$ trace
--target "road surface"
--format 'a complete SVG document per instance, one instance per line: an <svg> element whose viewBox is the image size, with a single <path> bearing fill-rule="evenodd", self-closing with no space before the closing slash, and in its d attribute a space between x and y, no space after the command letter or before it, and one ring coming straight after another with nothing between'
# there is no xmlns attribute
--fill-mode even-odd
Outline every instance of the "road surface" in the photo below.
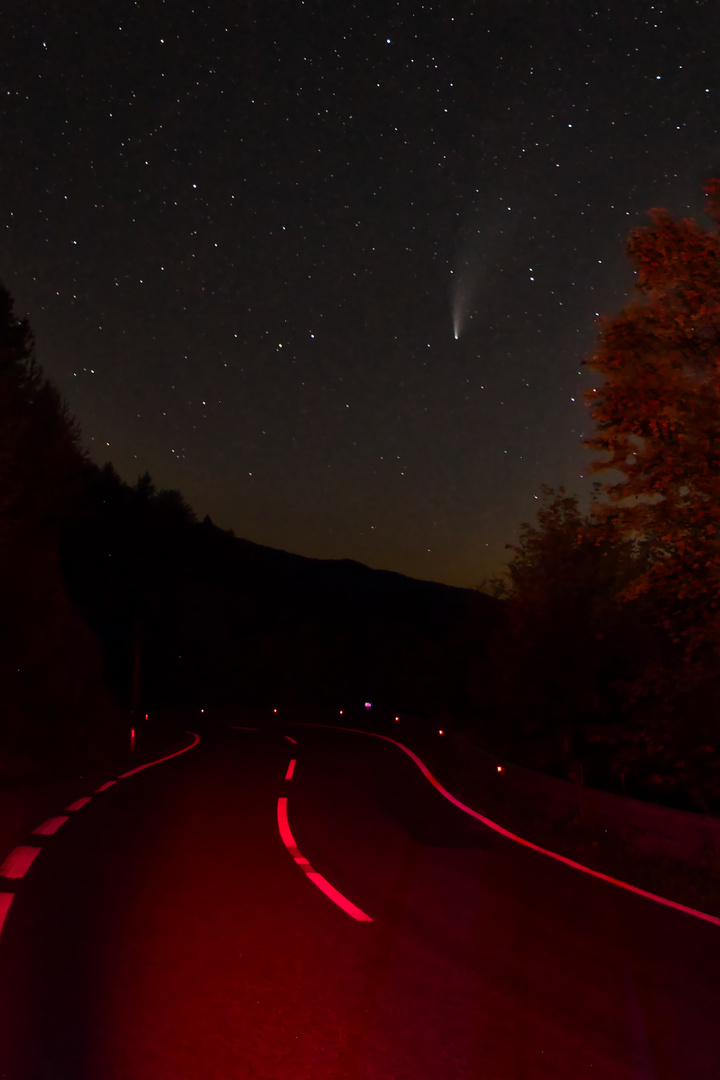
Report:
<svg viewBox="0 0 720 1080"><path fill-rule="evenodd" d="M39 850L22 877L0 876L0 895L13 896L0 938L0 1077L10 1080L499 1080L718 1080L720 1066L720 928L587 876L497 835L446 801L399 748L371 736L297 726L208 733L186 753L128 777L100 792L78 791L89 802L64 809L20 847Z"/></svg>

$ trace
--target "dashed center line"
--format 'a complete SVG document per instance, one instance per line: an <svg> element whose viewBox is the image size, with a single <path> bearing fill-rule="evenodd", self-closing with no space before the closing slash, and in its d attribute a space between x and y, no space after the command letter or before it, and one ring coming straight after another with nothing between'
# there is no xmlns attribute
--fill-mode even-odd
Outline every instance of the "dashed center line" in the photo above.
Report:
<svg viewBox="0 0 720 1080"><path fill-rule="evenodd" d="M66 816L56 816L48 819L42 824L33 830L33 834L38 835L54 835L63 824L70 819Z"/></svg>
<svg viewBox="0 0 720 1080"><path fill-rule="evenodd" d="M295 862L306 874L309 879L330 899L352 917L359 921L370 922L374 920L354 904L336 889L321 875L313 870L306 858L302 856L290 831L287 814L287 798L281 796L278 800L277 810L279 831L282 840Z"/></svg>
<svg viewBox="0 0 720 1080"><path fill-rule="evenodd" d="M283 736L289 741L294 744L297 744L297 740L288 735Z"/></svg>
<svg viewBox="0 0 720 1080"><path fill-rule="evenodd" d="M14 897L14 893L0 893L0 933L1 931L7 914Z"/></svg>
<svg viewBox="0 0 720 1080"><path fill-rule="evenodd" d="M296 763L296 759L291 759L289 763L285 778L287 780L291 780L293 776Z"/></svg>
<svg viewBox="0 0 720 1080"><path fill-rule="evenodd" d="M80 809L91 801L91 797L89 796L87 797L79 798L68 806L66 808L67 811L76 811Z"/></svg>
<svg viewBox="0 0 720 1080"><path fill-rule="evenodd" d="M112 786L116 784L116 780L110 780L101 785L99 788L95 789L96 793L102 792L108 789Z"/></svg>
<svg viewBox="0 0 720 1080"><path fill-rule="evenodd" d="M17 879L24 877L26 873L41 850L39 847L25 846L18 846L11 852L0 867L0 875L8 878Z"/></svg>

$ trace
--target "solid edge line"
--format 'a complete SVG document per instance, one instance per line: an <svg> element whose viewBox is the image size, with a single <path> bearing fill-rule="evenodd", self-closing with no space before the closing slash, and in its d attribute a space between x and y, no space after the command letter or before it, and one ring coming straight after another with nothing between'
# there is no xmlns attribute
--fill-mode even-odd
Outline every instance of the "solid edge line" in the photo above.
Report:
<svg viewBox="0 0 720 1080"><path fill-rule="evenodd" d="M291 856L316 886L338 906L357 921L372 922L372 918L351 902L322 876L311 867L307 859L302 856L296 844L290 829L287 814L287 797L280 797L278 801L277 812L279 833L283 842Z"/></svg>
<svg viewBox="0 0 720 1080"><path fill-rule="evenodd" d="M413 760L423 774L443 797L464 812L475 818L492 830L510 840L576 870L647 899L720 927L720 918L682 904L610 876L553 851L544 848L511 832L490 819L464 804L444 788L415 753L398 741L378 733L332 725L305 723L298 722L298 726L310 726L345 731L377 737L396 745Z"/></svg>
<svg viewBox="0 0 720 1080"><path fill-rule="evenodd" d="M117 779L123 779L128 777L153 766L181 755L198 745L200 739L199 735L188 730L186 733L193 736L193 742L184 748L174 753L142 765L119 775Z"/></svg>

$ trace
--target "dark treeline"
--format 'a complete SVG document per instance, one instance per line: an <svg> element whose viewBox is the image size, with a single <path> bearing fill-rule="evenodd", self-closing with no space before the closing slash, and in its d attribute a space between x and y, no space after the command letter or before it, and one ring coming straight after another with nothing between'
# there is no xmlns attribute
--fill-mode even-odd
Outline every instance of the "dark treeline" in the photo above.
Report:
<svg viewBox="0 0 720 1080"><path fill-rule="evenodd" d="M11 296L0 285L0 641L0 740L5 747L54 753L70 744L91 744L111 733L117 718L104 685L103 656L96 638L69 598L59 556L61 536L83 490L87 459L79 444L79 432L55 388L45 378L34 356L34 343L28 322L15 318Z"/></svg>
<svg viewBox="0 0 720 1080"><path fill-rule="evenodd" d="M0 746L54 755L61 746L110 743L127 725L128 711L135 703L140 712L218 704L356 706L367 700L381 707L428 716L468 714L500 603L478 592L419 581L345 561L314 560L259 546L218 528L207 518L200 523L177 491L157 490L148 474L129 486L110 466L96 467L81 447L79 429L36 361L30 325L14 315L11 296L0 286L0 532L2 607L0 666Z"/></svg>
<svg viewBox="0 0 720 1080"><path fill-rule="evenodd" d="M575 498L545 488L536 524L524 524L505 576L484 592L423 582L351 562L309 559L244 541L196 516L177 491L157 490L148 474L128 485L109 464L98 468L81 447L79 429L37 363L30 327L14 315L11 296L0 286L0 748L53 755L67 745L90 749L115 745L134 705L140 714L222 705L360 708L363 702L452 725L508 759L570 779L698 810L720 809L720 737L718 733L720 624L718 612L720 469L705 467L720 419L720 405L703 387L696 416L697 370L681 387L669 360L665 399L687 412L686 435L675 440L680 495L662 498L657 462L660 451L649 435L657 425L657 397L642 398L609 326L594 365L609 377L595 400L601 447L617 453L612 467L627 470L634 485L646 474L647 501L598 500L583 515ZM647 305L624 313L623 340L648 317ZM635 424L630 456L621 426ZM627 384L613 397L619 371ZM706 351L711 329L697 339ZM642 475L643 453L651 463Z"/></svg>
<svg viewBox="0 0 720 1080"><path fill-rule="evenodd" d="M469 711L469 673L484 651L498 603L478 592L413 580L398 574L372 570L355 562L314 560L253 544L216 527L208 518L199 523L176 491L156 491L147 475L132 488L121 481L109 464L101 469L88 465L79 510L64 532L62 543L63 566L73 599L102 644L110 684L117 699L128 704L132 695L133 652L139 650L141 705L151 709L163 704L262 704L351 705L367 700L387 708L430 714Z"/></svg>

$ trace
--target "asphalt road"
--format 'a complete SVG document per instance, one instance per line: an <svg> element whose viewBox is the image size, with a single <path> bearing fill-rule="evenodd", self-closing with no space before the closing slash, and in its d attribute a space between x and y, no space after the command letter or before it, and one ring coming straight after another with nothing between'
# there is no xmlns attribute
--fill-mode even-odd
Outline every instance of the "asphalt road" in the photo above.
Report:
<svg viewBox="0 0 720 1080"><path fill-rule="evenodd" d="M0 939L0 1076L11 1080L486 1080L609 1078L613 1080L716 1080L720 1073L720 928L603 883L498 836L442 798L407 756L387 742L367 736L297 726L262 732L236 730L206 735L194 750L123 780L76 808L54 834L29 836L26 845L42 849L22 879L0 878L0 892L15 892ZM368 919L355 918L316 886L314 871ZM284 798L294 849L280 835L277 805Z"/></svg>

